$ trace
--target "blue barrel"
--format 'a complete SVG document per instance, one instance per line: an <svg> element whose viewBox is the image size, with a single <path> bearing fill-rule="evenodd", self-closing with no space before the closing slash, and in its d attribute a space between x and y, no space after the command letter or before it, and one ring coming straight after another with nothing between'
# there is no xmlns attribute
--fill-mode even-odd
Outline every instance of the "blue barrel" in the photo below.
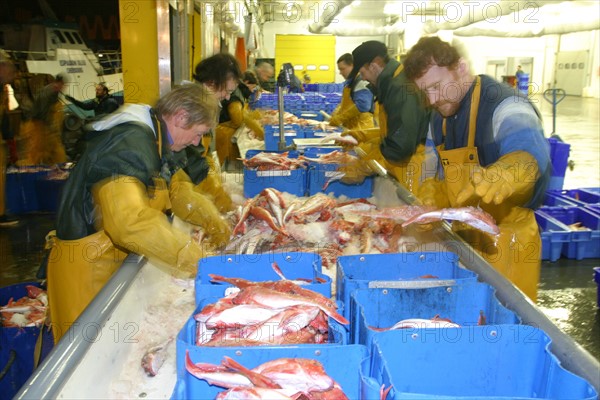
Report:
<svg viewBox="0 0 600 400"><path fill-rule="evenodd" d="M517 76L517 82L518 90L522 93L526 95L528 94L529 78L529 74L527 73L523 73Z"/></svg>
<svg viewBox="0 0 600 400"><path fill-rule="evenodd" d="M552 170L550 183L548 189L557 190L561 190L563 187L568 161L571 145L552 137L547 139L550 146L550 154L552 165Z"/></svg>

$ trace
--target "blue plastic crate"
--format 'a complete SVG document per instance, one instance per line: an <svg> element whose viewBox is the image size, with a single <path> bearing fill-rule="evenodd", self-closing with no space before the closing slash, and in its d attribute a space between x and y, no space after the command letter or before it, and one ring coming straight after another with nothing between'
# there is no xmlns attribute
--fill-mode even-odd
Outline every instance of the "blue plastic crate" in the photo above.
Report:
<svg viewBox="0 0 600 400"><path fill-rule="evenodd" d="M544 213L568 226L576 223L580 223L590 230L570 230L571 234L570 241L563 248L562 255L570 259L600 258L600 216L591 211L581 207L575 207L571 208L563 207L544 211Z"/></svg>
<svg viewBox="0 0 600 400"><path fill-rule="evenodd" d="M352 316L350 332L350 343L370 345L373 338L381 333L374 330L369 327L389 328L400 321L413 318L430 319L437 315L442 318L446 318L461 326L477 326L481 312L485 318L485 324L489 325L510 324L517 324L521 322L517 315L500 304L495 295L495 289L487 284L474 282L450 287L438 287L422 289L363 289L355 290L352 295L353 309L357 312ZM407 328L414 332L414 328Z"/></svg>
<svg viewBox="0 0 600 400"><path fill-rule="evenodd" d="M30 376L34 369L34 355L39 336L42 335L41 350L40 361L44 359L51 350L54 344L52 332L48 327L0 327L0 369L5 370L5 374L0 381L0 391L4 398L10 399L15 395ZM0 288L0 305L6 305L10 299L17 300L27 295L26 285L41 287L39 283L35 282L26 282Z"/></svg>
<svg viewBox="0 0 600 400"><path fill-rule="evenodd" d="M357 289L374 288L421 288L441 286L451 286L477 280L477 275L472 271L462 268L458 264L458 255L451 252L408 252L406 253L376 254L369 254L341 256L337 260L336 285L336 299L343 304L343 315L348 319L353 313L350 295Z"/></svg>
<svg viewBox="0 0 600 400"><path fill-rule="evenodd" d="M196 304L199 304L202 299L212 297L223 297L227 290L233 286L226 283L212 283L209 275L213 274L231 278L240 278L253 281L277 281L281 279L272 268L272 263L276 262L287 279L311 279L314 283L301 286L319 293L328 298L332 297L331 288L331 278L321 273L322 258L316 253L288 252L285 253L241 254L227 254L202 258L198 263L199 267L195 282L195 294ZM317 279L324 282L318 282Z"/></svg>
<svg viewBox="0 0 600 400"><path fill-rule="evenodd" d="M547 189L557 190L561 190L563 187L570 149L570 144L565 143L555 138L549 138L548 142L550 146L550 154L552 165L551 178Z"/></svg>
<svg viewBox="0 0 600 400"><path fill-rule="evenodd" d="M556 208L548 209L543 208L535 211L535 216L540 232L542 244L542 252L541 259L555 262L560 258L564 246L571 241L571 232L568 227L552 217L544 211L551 211Z"/></svg>
<svg viewBox="0 0 600 400"><path fill-rule="evenodd" d="M272 170L260 171L249 169L244 166L244 184L243 193L246 198L250 198L255 196L261 192L264 188L274 188L282 192L286 192L298 196L305 196L307 189L307 168L302 168L291 170ZM252 157L262 151L260 150L248 150L246 154L247 159ZM298 152L291 150L288 154L290 158L298 158Z"/></svg>
<svg viewBox="0 0 600 400"><path fill-rule="evenodd" d="M178 371L185 367L185 352L188 350L192 352L197 351L203 352L206 349L213 349L217 348L225 350L230 348L249 349L256 348L265 349L288 347L323 346L323 344L314 345L310 344L269 345L259 346L218 347L210 346L197 346L196 341L198 333L198 324L194 317L195 314L199 312L206 306L218 301L220 297L206 298L201 301L195 311L185 324L177 336L176 349L176 364ZM348 328L333 319L328 317L328 332L327 345L348 345Z"/></svg>
<svg viewBox="0 0 600 400"><path fill-rule="evenodd" d="M585 206L585 208L595 214L600 215L600 204L589 204Z"/></svg>
<svg viewBox="0 0 600 400"><path fill-rule="evenodd" d="M60 203L63 188L66 182L66 179L47 179L44 177L37 180L35 184L36 186L37 199L39 211L56 212Z"/></svg>
<svg viewBox="0 0 600 400"><path fill-rule="evenodd" d="M546 194L560 197L567 201L583 206L591 204L600 204L600 193L595 192L589 189L572 189L570 190L548 190Z"/></svg>
<svg viewBox="0 0 600 400"><path fill-rule="evenodd" d="M551 207L572 207L577 205L577 202L558 194L556 191L551 190L546 192L544 199L542 208Z"/></svg>
<svg viewBox="0 0 600 400"><path fill-rule="evenodd" d="M6 207L8 212L12 214L21 214L40 211L39 198L37 190L37 181L47 177L49 170L36 168L27 168L23 167L16 170L7 172L6 177Z"/></svg>
<svg viewBox="0 0 600 400"><path fill-rule="evenodd" d="M322 364L328 375L332 377L341 387L349 399L379 399L379 394L376 389L366 395L361 386L361 363L368 358L368 350L363 346L358 345L340 346L307 345L300 347L279 347L245 348L241 347L224 349L212 348L194 349L190 351L190 357L193 362L202 362L216 364L220 364L224 356L230 357L241 364L249 368L254 368L268 361L283 358L303 358L317 360ZM216 395L225 389L210 385L205 381L197 379L185 370L178 370L178 379L171 399L214 399Z"/></svg>
<svg viewBox="0 0 600 400"><path fill-rule="evenodd" d="M369 373L370 377L387 387L393 385L386 400L438 398L449 399L466 398L489 399L595 399L598 394L591 384L582 378L564 369L550 350L551 340L542 330L526 325L497 325L448 329L400 330L384 332L373 339L371 351L371 367Z"/></svg>
<svg viewBox="0 0 600 400"><path fill-rule="evenodd" d="M309 162L308 173L308 195L311 196L318 193L332 194L336 196L346 196L350 198L367 198L372 196L374 177L366 177L362 183L358 184L347 184L340 181L335 181L329 184L326 189L322 189L335 171L336 173L340 165L338 164L324 164L313 162ZM310 158L317 158L319 155L331 152L338 149L326 148L306 148L304 155Z"/></svg>
<svg viewBox="0 0 600 400"><path fill-rule="evenodd" d="M597 286L597 307L600 308L600 267L594 267L594 281L596 282Z"/></svg>
<svg viewBox="0 0 600 400"><path fill-rule="evenodd" d="M279 125L266 125L265 128L265 132L264 136L265 140L265 150L270 151L277 151L279 148L280 135L279 132ZM292 145L293 139L298 138L304 138L304 134L303 130L301 126L294 124L289 125L284 125L284 138L287 146Z"/></svg>

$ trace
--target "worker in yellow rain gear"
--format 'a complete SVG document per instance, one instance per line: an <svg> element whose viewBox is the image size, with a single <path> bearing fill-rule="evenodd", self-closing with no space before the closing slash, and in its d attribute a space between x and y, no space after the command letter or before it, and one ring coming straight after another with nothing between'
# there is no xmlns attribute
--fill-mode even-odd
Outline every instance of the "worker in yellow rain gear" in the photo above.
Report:
<svg viewBox="0 0 600 400"><path fill-rule="evenodd" d="M358 130L374 128L374 118L373 116L374 104L373 94L368 87L368 82L363 80L358 73L353 77L350 76L354 66L352 54L348 53L344 53L337 61L338 70L345 80L341 102L332 114L328 124L335 126L341 126L349 130Z"/></svg>
<svg viewBox="0 0 600 400"><path fill-rule="evenodd" d="M258 79L253 71L246 71L242 76L240 83L234 92L226 99L221 100L221 110L219 118L219 123L215 131L215 145L220 164L224 168L226 163L231 165L241 157L237 146L233 141L233 137L236 131L243 125L252 130L255 137L260 140L264 140L264 130L260 124L248 110L248 100L253 93L258 89Z"/></svg>
<svg viewBox="0 0 600 400"><path fill-rule="evenodd" d="M197 193L183 169L186 161L182 151L188 145L197 145L205 133L214 126L218 109L217 100L201 85L189 84L174 89L159 100L154 108L146 105L129 104L104 119L93 123L87 148L66 182L57 216L56 236L47 238L51 247L47 268L48 292L54 337L57 342L117 269L127 254L131 252L145 256L155 265L176 276L190 278L196 273L199 259L213 253L215 247L221 246L229 240L230 228L211 201ZM194 242L191 236L172 226L166 213L169 209L181 219L200 226L207 233L207 239L201 243Z"/></svg>
<svg viewBox="0 0 600 400"><path fill-rule="evenodd" d="M428 100L434 109L429 131L426 170L430 177L424 181L418 195L424 203L441 207L479 206L494 217L500 229L500 234L495 237L462 226L454 225L458 233L498 270L535 302L541 262L541 242L533 210L542 202L551 171L548 145L544 137L540 114L528 99L507 85L498 82L486 75L473 75L467 62L456 48L436 37L421 38L409 52L404 62L407 77L415 82L426 94Z"/></svg>
<svg viewBox="0 0 600 400"><path fill-rule="evenodd" d="M19 221L14 217L6 214L5 190L6 178L7 157L6 156L7 152L5 147L8 142L7 137L9 136L7 131L11 128L8 114L11 108L8 90L8 85L14 80L16 69L12 61L1 52L0 53L0 143L0 228L14 226L18 225Z"/></svg>
<svg viewBox="0 0 600 400"><path fill-rule="evenodd" d="M201 144L197 146L190 146L185 150L188 161L188 165L185 170L195 185L195 190L212 198L221 212L231 211L233 207L232 201L228 193L224 190L220 166L215 162L211 149L211 144L213 133L204 136ZM218 101L228 100L238 86L241 76L241 71L237 61L233 55L226 53L219 53L201 61L195 66L194 80L205 87Z"/></svg>
<svg viewBox="0 0 600 400"><path fill-rule="evenodd" d="M379 105L378 119L379 127L371 129L352 130L344 133L353 137L359 142L360 146L367 154L366 159L378 161L404 186L413 193L417 191L422 178L421 164L424 159L424 146L429 118L429 113L425 106L424 100L412 82L407 79L403 70L403 65L396 60L389 57L386 45L378 41L366 41L352 51L354 66L350 77L354 77L358 73L375 88L376 98ZM361 182L365 176L373 173L365 162L358 162L339 169L347 175L341 180L348 183Z"/></svg>
<svg viewBox="0 0 600 400"><path fill-rule="evenodd" d="M60 74L55 77L53 81L40 90L35 99L31 112L31 120L25 121L21 129L22 136L26 137L26 159L19 163L23 165L36 165L43 164L47 165L64 163L68 160L62 140L62 133L64 117L64 106L59 97L65 86L65 77Z"/></svg>

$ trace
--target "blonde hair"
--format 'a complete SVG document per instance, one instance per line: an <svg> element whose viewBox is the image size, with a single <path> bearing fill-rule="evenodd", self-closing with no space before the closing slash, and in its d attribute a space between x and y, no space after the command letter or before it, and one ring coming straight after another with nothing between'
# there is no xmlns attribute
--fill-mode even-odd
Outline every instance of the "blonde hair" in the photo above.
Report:
<svg viewBox="0 0 600 400"><path fill-rule="evenodd" d="M198 124L205 124L214 129L218 116L218 102L215 96L204 87L204 85L191 83L175 87L158 101L155 107L157 114L161 117L173 115L183 109L187 114L188 118L184 128L188 128Z"/></svg>

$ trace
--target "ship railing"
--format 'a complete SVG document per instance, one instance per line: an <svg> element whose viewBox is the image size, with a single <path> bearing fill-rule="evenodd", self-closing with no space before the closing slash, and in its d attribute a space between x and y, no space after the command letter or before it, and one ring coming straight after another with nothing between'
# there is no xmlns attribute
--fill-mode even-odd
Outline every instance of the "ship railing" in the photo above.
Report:
<svg viewBox="0 0 600 400"><path fill-rule="evenodd" d="M106 50L95 53L102 68L103 75L113 74L122 72L122 58L120 50Z"/></svg>

